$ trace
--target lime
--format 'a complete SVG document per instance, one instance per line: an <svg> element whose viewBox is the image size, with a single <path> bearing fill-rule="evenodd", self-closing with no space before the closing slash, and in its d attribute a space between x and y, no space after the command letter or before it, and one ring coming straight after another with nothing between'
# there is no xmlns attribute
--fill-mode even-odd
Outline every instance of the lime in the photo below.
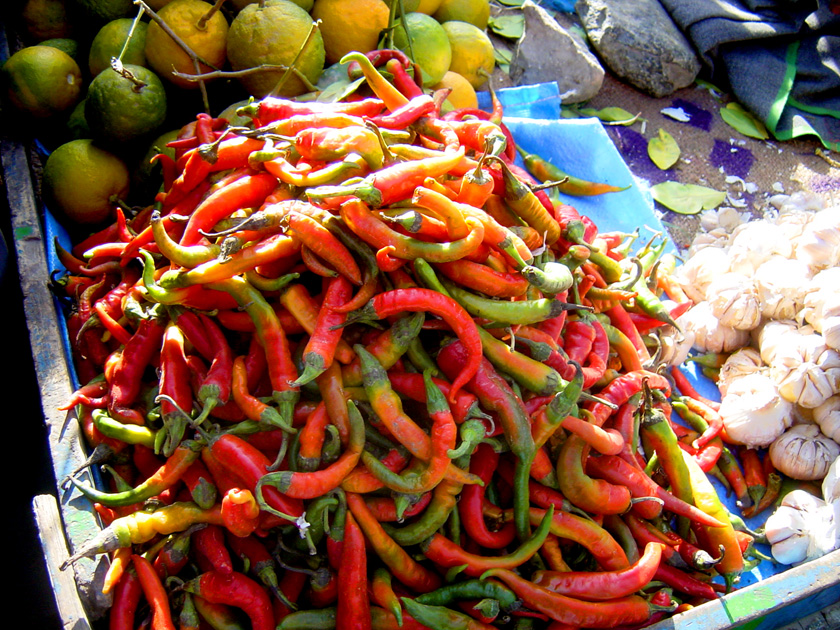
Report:
<svg viewBox="0 0 840 630"><path fill-rule="evenodd" d="M67 12L64 0L26 0L21 9L21 16L24 27L31 41L38 42L53 38L66 38L72 33L72 27L67 18Z"/></svg>
<svg viewBox="0 0 840 630"><path fill-rule="evenodd" d="M116 19L130 16L136 12L136 8L132 0L72 0L81 7L85 14L94 20L98 24L104 23Z"/></svg>
<svg viewBox="0 0 840 630"><path fill-rule="evenodd" d="M68 119L67 124L67 128L70 139L88 138L92 137L91 131L87 123L85 116L85 105L86 99L83 99L75 106Z"/></svg>
<svg viewBox="0 0 840 630"><path fill-rule="evenodd" d="M199 73L206 73L214 68L221 69L227 59L225 50L228 24L223 14L215 10L213 5L202 0L171 0L157 14L177 36L201 59L209 65L199 64ZM167 80L183 88L198 88L199 82L190 81L173 74L173 70L185 74L196 75L195 65L189 54L176 43L155 21L149 25L146 35L145 54L149 67Z"/></svg>
<svg viewBox="0 0 840 630"><path fill-rule="evenodd" d="M467 78L473 88L478 89L484 85L493 71L495 64L494 46L485 31L468 22L454 20L445 22L441 24L449 39L452 50L452 61L449 68Z"/></svg>
<svg viewBox="0 0 840 630"><path fill-rule="evenodd" d="M451 46L448 37L441 24L431 16L417 12L404 15L405 29L402 22L396 25L393 32L393 38L394 46L406 53L420 66L424 85L432 85L440 81L450 66L452 55Z"/></svg>
<svg viewBox="0 0 840 630"><path fill-rule="evenodd" d="M387 27L389 18L389 7L383 0L316 0L312 10L312 19L321 20L320 31L323 36L326 59L329 64L337 63L345 54L354 51L366 52L376 49L381 31Z"/></svg>
<svg viewBox="0 0 840 630"><path fill-rule="evenodd" d="M94 78L89 85L85 109L85 117L94 137L108 143L125 143L151 133L158 129L166 117L166 94L162 83L155 73L145 67L128 64L124 66L124 72L120 73L110 68L103 71Z"/></svg>
<svg viewBox="0 0 840 630"><path fill-rule="evenodd" d="M487 27L490 15L490 7L489 0L442 0L438 8L432 15L441 23L453 20L464 21L470 23L483 30Z"/></svg>
<svg viewBox="0 0 840 630"><path fill-rule="evenodd" d="M325 60L324 40L320 31L315 29L312 17L296 4L287 0L267 0L263 8L256 4L247 5L232 21L227 39L227 53L232 68L238 71L256 68L264 64L277 65L287 68L294 64L295 73L286 74L285 70L268 70L249 73L240 78L240 82L251 95L261 98L275 91L278 96L297 96L311 90L310 86L315 84L323 71Z"/></svg>
<svg viewBox="0 0 840 630"><path fill-rule="evenodd" d="M114 154L95 145L91 139L77 139L60 145L50 155L44 165L42 183L42 190L46 204L50 209L61 213L72 222L80 224L94 224L103 222L111 217L114 204L112 199L125 198L129 190L130 173L124 162Z"/></svg>
<svg viewBox="0 0 840 630"><path fill-rule="evenodd" d="M39 45L54 47L66 53L78 63L78 58L79 44L77 40L68 38L53 38L39 42Z"/></svg>
<svg viewBox="0 0 840 630"><path fill-rule="evenodd" d="M148 28L148 23L140 21L134 26L135 21L130 18L121 18L110 21L101 28L94 37L91 43L88 59L89 73L93 78L110 66L112 57L119 57L123 64L146 66L146 58L144 50L146 33Z"/></svg>
<svg viewBox="0 0 840 630"><path fill-rule="evenodd" d="M7 99L15 108L36 118L46 118L71 109L81 98L82 78L79 66L68 54L54 47L37 45L23 48L9 57L0 70L0 81Z"/></svg>

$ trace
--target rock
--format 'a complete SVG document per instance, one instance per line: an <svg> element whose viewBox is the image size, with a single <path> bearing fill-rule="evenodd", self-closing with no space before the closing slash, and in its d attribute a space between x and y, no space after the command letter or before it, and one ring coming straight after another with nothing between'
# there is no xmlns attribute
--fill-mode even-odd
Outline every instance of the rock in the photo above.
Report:
<svg viewBox="0 0 840 630"><path fill-rule="evenodd" d="M605 71L596 57L579 37L563 27L550 13L530 0L526 0L522 7L525 19L524 33L516 45L510 65L510 76L516 85L534 84L557 81L562 103L575 103L589 100L597 94L602 85Z"/></svg>
<svg viewBox="0 0 840 630"><path fill-rule="evenodd" d="M657 0L576 0L576 10L592 45L606 65L621 79L659 99L693 83L701 67L700 61L688 40L676 26L666 11Z"/></svg>

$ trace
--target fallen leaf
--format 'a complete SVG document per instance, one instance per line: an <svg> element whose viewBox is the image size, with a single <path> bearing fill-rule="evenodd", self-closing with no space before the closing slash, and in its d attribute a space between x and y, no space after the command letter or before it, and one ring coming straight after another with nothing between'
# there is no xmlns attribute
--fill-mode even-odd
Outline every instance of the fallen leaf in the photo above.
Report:
<svg viewBox="0 0 840 630"><path fill-rule="evenodd" d="M364 77L351 82L343 80L333 82L323 89L316 99L322 102L338 102L353 94L364 81Z"/></svg>
<svg viewBox="0 0 840 630"><path fill-rule="evenodd" d="M690 116L681 108L668 107L660 110L662 114L680 122L690 122Z"/></svg>
<svg viewBox="0 0 840 630"><path fill-rule="evenodd" d="M506 15L491 17L488 22L488 29L497 35L509 39L515 40L520 38L524 31L525 20L523 14L519 13L514 15Z"/></svg>
<svg viewBox="0 0 840 630"><path fill-rule="evenodd" d="M747 111L738 103L732 102L720 110L721 116L726 123L742 134L757 139L768 139L769 135L763 123L751 113Z"/></svg>
<svg viewBox="0 0 840 630"><path fill-rule="evenodd" d="M671 210L679 214L690 215L696 214L703 210L713 209L725 200L726 193L702 186L690 184L685 184L673 181L666 181L651 187L651 192L654 199Z"/></svg>
<svg viewBox="0 0 840 630"><path fill-rule="evenodd" d="M639 117L630 113L622 108L613 106L614 107L606 107L599 110L592 108L583 108L579 110L579 115L587 117L595 117L604 122L617 124L630 125L637 121Z"/></svg>
<svg viewBox="0 0 840 630"><path fill-rule="evenodd" d="M649 140L647 148L648 154L652 161L662 170L667 170L676 163L681 154L679 146L671 134L660 128L658 137L652 138Z"/></svg>
<svg viewBox="0 0 840 630"><path fill-rule="evenodd" d="M499 4L506 5L504 6L517 7L521 6L524 4L524 0L498 0Z"/></svg>
<svg viewBox="0 0 840 630"><path fill-rule="evenodd" d="M494 47L494 56L496 65L504 71L504 72L509 73L510 64L512 57L512 52L499 47Z"/></svg>

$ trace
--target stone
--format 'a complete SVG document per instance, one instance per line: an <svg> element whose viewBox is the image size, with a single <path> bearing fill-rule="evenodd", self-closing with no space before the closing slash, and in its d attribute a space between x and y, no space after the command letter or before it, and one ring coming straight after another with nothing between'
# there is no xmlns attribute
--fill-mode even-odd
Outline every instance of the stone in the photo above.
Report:
<svg viewBox="0 0 840 630"><path fill-rule="evenodd" d="M517 86L555 81L558 85L561 101L565 103L577 103L589 100L597 94L602 85L605 72L597 58L587 47L585 42L577 35L563 27L550 13L530 0L526 0L522 7L525 20L524 31L514 50L510 65L510 77Z"/></svg>
<svg viewBox="0 0 840 630"><path fill-rule="evenodd" d="M620 79L657 98L661 98L693 83L701 68L701 64L690 42L676 26L667 12L657 0L577 0L575 8L591 44L604 64Z"/></svg>

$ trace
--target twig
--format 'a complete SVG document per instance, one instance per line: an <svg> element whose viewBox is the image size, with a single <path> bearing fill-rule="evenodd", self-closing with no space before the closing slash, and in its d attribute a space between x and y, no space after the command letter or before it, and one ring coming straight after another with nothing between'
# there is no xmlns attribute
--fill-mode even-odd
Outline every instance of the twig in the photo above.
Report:
<svg viewBox="0 0 840 630"><path fill-rule="evenodd" d="M279 95L281 89L288 79L293 74L303 82L308 91L315 91L317 88L311 84L311 82L298 71L296 67L298 61L312 40L315 34L320 29L321 20L317 20L313 22L306 38L289 67L285 71L275 86L268 95L274 97Z"/></svg>

